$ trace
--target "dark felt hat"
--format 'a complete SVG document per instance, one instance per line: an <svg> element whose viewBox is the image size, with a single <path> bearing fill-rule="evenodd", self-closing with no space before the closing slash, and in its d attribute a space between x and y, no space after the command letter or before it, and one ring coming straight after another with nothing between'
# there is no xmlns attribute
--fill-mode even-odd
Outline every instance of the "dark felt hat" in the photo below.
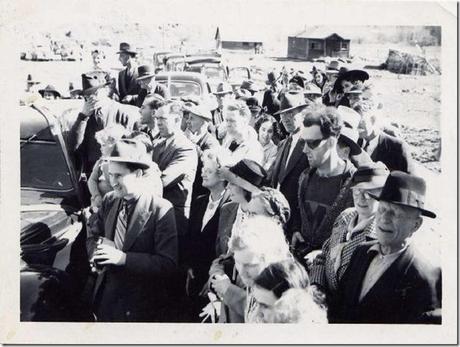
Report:
<svg viewBox="0 0 460 347"><path fill-rule="evenodd" d="M219 95L227 94L229 93L233 93L233 89L229 83L225 82L220 82L222 83L219 83L216 89L216 90L217 91L212 94Z"/></svg>
<svg viewBox="0 0 460 347"><path fill-rule="evenodd" d="M374 189L381 188L384 186L390 172L386 166L381 162L369 162L359 166L357 170L353 175L351 187L353 188L366 189Z"/></svg>
<svg viewBox="0 0 460 347"><path fill-rule="evenodd" d="M29 75L28 73L27 79L27 83L30 84L37 84L41 83L39 81L35 81L30 73Z"/></svg>
<svg viewBox="0 0 460 347"><path fill-rule="evenodd" d="M249 159L243 159L230 168L226 168L222 169L223 178L229 182L234 184L250 192L256 193L259 192L263 182L266 176L266 172L261 165L254 161Z"/></svg>
<svg viewBox="0 0 460 347"><path fill-rule="evenodd" d="M106 86L110 84L111 82L112 81L107 81L106 77L106 73L102 71L93 71L93 72L82 74L82 89L81 94L86 95L93 93L98 89Z"/></svg>
<svg viewBox="0 0 460 347"><path fill-rule="evenodd" d="M47 85L45 88L41 89L38 91L43 98L44 94L44 91L53 93L56 97L61 97L61 94L56 90L54 86L50 85Z"/></svg>
<svg viewBox="0 0 460 347"><path fill-rule="evenodd" d="M123 139L115 143L115 144L109 157L104 158L109 161L115 162L119 162L137 164L140 168L144 169L148 169L152 164L152 160L147 153L145 145L137 141L127 139Z"/></svg>
<svg viewBox="0 0 460 347"><path fill-rule="evenodd" d="M415 208L421 211L422 215L432 218L436 218L436 214L428 210L424 209L426 190L426 183L424 179L420 177L400 171L391 172L386 181L381 193L378 197L374 195L370 194L375 200L384 201L395 204Z"/></svg>
<svg viewBox="0 0 460 347"><path fill-rule="evenodd" d="M273 115L276 115L299 109L299 110L306 107L307 105L304 98L303 94L300 94L284 93L282 97L281 96L280 106L280 110Z"/></svg>
<svg viewBox="0 0 460 347"><path fill-rule="evenodd" d="M252 92L258 92L259 90L259 88L257 88L254 82L255 81L249 80L244 80L241 85L240 89L244 89L249 91Z"/></svg>
<svg viewBox="0 0 460 347"><path fill-rule="evenodd" d="M131 47L129 43L123 42L119 44L119 52L118 50L117 54L123 53L127 53L131 55L137 55L137 51L136 53Z"/></svg>
<svg viewBox="0 0 460 347"><path fill-rule="evenodd" d="M248 107L251 111L260 111L261 109L261 105L260 107L259 102L257 98L255 97L250 97L246 99L246 103Z"/></svg>
<svg viewBox="0 0 460 347"><path fill-rule="evenodd" d="M140 65L138 68L138 75L137 80L139 80L154 77L155 75L154 70L148 65Z"/></svg>
<svg viewBox="0 0 460 347"><path fill-rule="evenodd" d="M269 84L275 83L277 80L277 78L274 72L272 71L267 74L267 79L266 83Z"/></svg>
<svg viewBox="0 0 460 347"><path fill-rule="evenodd" d="M294 75L289 81L289 83L294 83L298 84L303 90L305 87L304 78L301 77L303 76L298 75Z"/></svg>

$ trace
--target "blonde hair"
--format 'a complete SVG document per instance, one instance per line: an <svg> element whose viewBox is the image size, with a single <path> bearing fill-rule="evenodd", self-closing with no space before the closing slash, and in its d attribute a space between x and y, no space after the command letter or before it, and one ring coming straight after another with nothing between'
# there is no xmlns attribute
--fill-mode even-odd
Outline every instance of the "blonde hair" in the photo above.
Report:
<svg viewBox="0 0 460 347"><path fill-rule="evenodd" d="M266 263L273 263L285 260L291 257L288 244L286 241L282 227L275 219L265 216L252 216L243 222L239 230L234 230L228 244L229 250L232 252L245 250L246 249L255 254Z"/></svg>
<svg viewBox="0 0 460 347"><path fill-rule="evenodd" d="M244 101L240 100L232 100L223 104L223 111L224 115L228 112L232 112L237 111L237 114L245 119L249 121L251 117L251 113L247 105Z"/></svg>
<svg viewBox="0 0 460 347"><path fill-rule="evenodd" d="M275 313L274 316L274 323L301 323L305 324L312 323L321 323L325 324L328 322L327 317L327 313L325 307L317 304L311 291L312 290L307 289L291 288L284 292L279 300L276 301L274 308Z"/></svg>

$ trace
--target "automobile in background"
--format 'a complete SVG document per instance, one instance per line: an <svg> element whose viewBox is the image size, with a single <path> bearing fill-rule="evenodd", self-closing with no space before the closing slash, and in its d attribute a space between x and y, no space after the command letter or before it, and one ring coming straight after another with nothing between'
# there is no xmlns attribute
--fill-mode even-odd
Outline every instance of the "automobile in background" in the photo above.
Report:
<svg viewBox="0 0 460 347"><path fill-rule="evenodd" d="M219 84L220 83L228 80L228 71L227 67L223 65L220 57L208 55L209 56L190 56L185 59L185 66L184 71L196 72L204 75L207 79L212 91L214 92Z"/></svg>
<svg viewBox="0 0 460 347"><path fill-rule="evenodd" d="M155 70L159 71L164 69L164 59L167 55L171 53L170 51L161 51L153 54L153 65Z"/></svg>
<svg viewBox="0 0 460 347"><path fill-rule="evenodd" d="M193 72L160 72L155 77L155 81L166 86L169 91L171 98L178 99L190 96L200 98L209 105L211 109L217 108L217 101L214 94L212 94L212 90L205 76L199 73Z"/></svg>
<svg viewBox="0 0 460 347"><path fill-rule="evenodd" d="M185 55L181 53L171 53L164 56L163 61L164 65L163 70L166 71L183 71L185 63Z"/></svg>
<svg viewBox="0 0 460 347"><path fill-rule="evenodd" d="M232 67L228 67L228 73L229 77L228 81L234 90L240 86L244 80L250 80L251 78L251 74L250 69L244 66L236 66Z"/></svg>
<svg viewBox="0 0 460 347"><path fill-rule="evenodd" d="M65 123L55 116L43 106L30 105L20 107L20 149L21 171L21 204L20 215L21 225L20 240L21 256L20 277L20 321L92 321L92 316L87 306L81 303L81 295L89 273L89 268L85 248L86 232L83 208L87 206L88 198L71 154L67 149L66 140L68 131L73 123L68 113Z"/></svg>

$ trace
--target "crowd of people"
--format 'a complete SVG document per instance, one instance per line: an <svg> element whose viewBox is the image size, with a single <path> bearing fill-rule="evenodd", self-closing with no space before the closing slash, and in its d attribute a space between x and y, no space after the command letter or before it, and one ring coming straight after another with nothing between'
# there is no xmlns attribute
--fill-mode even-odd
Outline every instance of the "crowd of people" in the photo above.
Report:
<svg viewBox="0 0 460 347"><path fill-rule="evenodd" d="M92 270L91 303L97 321L264 323L441 323L441 270L426 260L411 243L411 237L422 227L423 217L436 218L436 214L425 209L426 184L424 179L416 175L409 147L395 128L382 124L383 108L373 90L368 72L331 65L324 71L314 67L308 76L301 71L268 72L266 90L258 91L250 80L236 89L224 81L216 88L217 109L198 97L172 99L163 85L156 83L153 67L135 64L136 52L123 42L118 53L124 68L115 80L99 68L82 75L82 88L74 93L84 99L84 105L70 131L68 141L87 180L91 198L87 228L87 251ZM44 96L55 97L51 86L43 91Z"/></svg>

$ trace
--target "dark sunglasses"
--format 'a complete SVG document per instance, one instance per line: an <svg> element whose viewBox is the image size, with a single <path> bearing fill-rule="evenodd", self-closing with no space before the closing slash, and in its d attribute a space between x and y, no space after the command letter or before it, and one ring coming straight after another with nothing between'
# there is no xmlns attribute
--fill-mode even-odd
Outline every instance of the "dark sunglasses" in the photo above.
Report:
<svg viewBox="0 0 460 347"><path fill-rule="evenodd" d="M319 139L317 140L305 140L305 144L311 149L314 149L320 146L322 142L326 140L327 139Z"/></svg>

